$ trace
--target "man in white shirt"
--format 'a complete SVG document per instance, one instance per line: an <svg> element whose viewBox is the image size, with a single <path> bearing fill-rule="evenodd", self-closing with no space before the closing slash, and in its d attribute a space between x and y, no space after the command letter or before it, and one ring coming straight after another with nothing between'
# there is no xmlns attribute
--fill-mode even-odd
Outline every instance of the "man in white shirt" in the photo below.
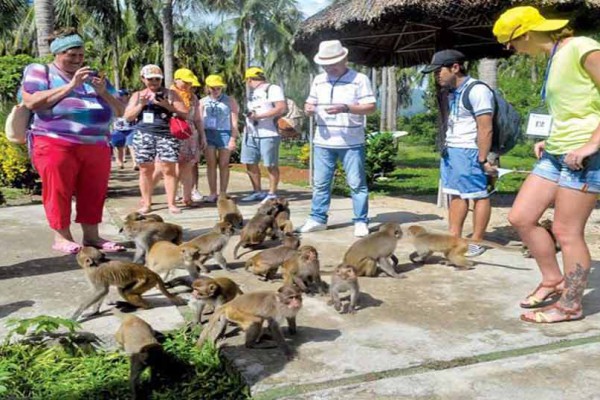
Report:
<svg viewBox="0 0 600 400"><path fill-rule="evenodd" d="M351 191L354 215L355 236L360 237L368 235L368 191L365 173L365 139L364 116L373 113L376 109L376 102L368 77L347 67L347 51L338 40L320 42L318 54L314 57L314 61L323 68L325 72L315 77L305 104L305 114L315 115L317 128L314 139L314 183L310 218L297 230L302 233L326 230L331 196L331 188L337 161L341 161L346 175L346 179Z"/></svg>
<svg viewBox="0 0 600 400"><path fill-rule="evenodd" d="M476 83L466 72L464 54L455 50L443 50L434 54L431 64L423 69L423 73L434 72L434 76L441 87L449 90L449 102L448 125L440 167L443 193L451 195L449 210L449 230L454 236L461 237L465 220L468 212L469 200L473 200L473 240L482 240L491 216L491 206L488 190L488 174L492 175L496 173L496 168L487 161L492 142L493 126L493 115L495 106L494 95L485 85ZM481 246L470 244L466 256L478 256L486 250ZM464 105L470 104L470 110Z"/></svg>
<svg viewBox="0 0 600 400"><path fill-rule="evenodd" d="M276 193L279 181L279 170L278 166L280 138L277 128L276 119L286 113L287 108L285 99L282 89L278 86L267 82L263 69L256 67L252 67L245 71L245 78L247 83L248 97L246 119L246 128L242 139L241 162L246 164L247 172L253 187L253 193L240 200L245 202L265 200L276 198ZM269 174L269 193L261 191L261 175L259 165L261 159Z"/></svg>

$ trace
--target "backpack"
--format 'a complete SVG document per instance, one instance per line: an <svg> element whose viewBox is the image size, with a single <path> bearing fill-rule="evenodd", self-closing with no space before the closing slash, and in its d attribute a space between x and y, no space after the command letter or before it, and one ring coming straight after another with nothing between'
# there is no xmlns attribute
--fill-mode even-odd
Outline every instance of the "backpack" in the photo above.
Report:
<svg viewBox="0 0 600 400"><path fill-rule="evenodd" d="M475 85L480 84L488 88L493 94L494 101L493 130L491 151L500 155L504 154L512 149L516 144L520 138L522 133L521 126L521 117L513 106L505 100L499 92L493 89L485 82L476 80L466 88L462 96L462 102L464 107L474 115L472 105L469 99L469 95L471 90Z"/></svg>

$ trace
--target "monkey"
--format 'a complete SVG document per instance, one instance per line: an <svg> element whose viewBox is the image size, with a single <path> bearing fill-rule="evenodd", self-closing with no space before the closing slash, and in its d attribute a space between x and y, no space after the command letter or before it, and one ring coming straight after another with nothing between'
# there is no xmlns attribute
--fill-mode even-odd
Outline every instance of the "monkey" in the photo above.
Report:
<svg viewBox="0 0 600 400"><path fill-rule="evenodd" d="M162 346L156 338L153 330L147 322L140 318L134 315L119 315L122 321L115 335L117 343L122 346L124 350L130 357L130 373L129 380L134 400L144 398L141 392L139 385L140 376L146 368L151 368L151 376L150 380L151 384L156 381L159 368L166 356Z"/></svg>
<svg viewBox="0 0 600 400"><path fill-rule="evenodd" d="M285 263L289 259L295 255L300 243L299 238L292 236L286 236L282 245L262 251L248 260L245 265L245 270L250 270L253 274L258 275L260 279L265 281L273 279L278 267Z"/></svg>
<svg viewBox="0 0 600 400"><path fill-rule="evenodd" d="M351 313L355 313L358 299L360 293L357 275L355 267L347 264L341 264L335 269L331 279L329 290L331 298L327 305L334 305L335 310L341 313L344 313L339 294L341 292L350 291L350 302L346 312Z"/></svg>
<svg viewBox="0 0 600 400"><path fill-rule="evenodd" d="M552 227L553 221L550 219L546 219L542 221L538 223L538 225L545 229L549 234L553 241L555 245L555 250L557 253L561 251L561 247L552 231ZM531 258L532 256L527 245L523 244L522 247L522 253L525 258Z"/></svg>
<svg viewBox="0 0 600 400"><path fill-rule="evenodd" d="M196 262L200 256L200 251L198 247L188 242L176 245L168 241L158 241L151 247L146 260L146 267L160 275L165 282L173 269L186 269L191 277L196 280L199 276Z"/></svg>
<svg viewBox="0 0 600 400"><path fill-rule="evenodd" d="M230 238L234 233L233 226L228 222L223 221L216 224L212 231L199 236L185 243L188 245L196 247L198 250L199 257L196 261L196 265L201 268L203 272L208 273L208 269L204 264L208 259L213 258L216 260L218 265L224 270L231 271L227 266L227 262L222 253Z"/></svg>
<svg viewBox="0 0 600 400"><path fill-rule="evenodd" d="M398 223L385 223L380 226L378 232L372 233L365 237L353 243L344 256L343 263L351 265L355 267L358 276L366 276L373 277L377 275L378 267L385 273L390 276L396 278L403 278L403 276L397 273L394 269L398 262L398 260L394 253L398 241L402 236L402 231ZM393 265L389 260L391 258Z"/></svg>
<svg viewBox="0 0 600 400"><path fill-rule="evenodd" d="M145 220L137 221L125 221L122 229L126 236L135 242L136 248L133 260L134 263L143 263L146 255L154 243L161 240L166 240L178 245L182 242L182 237L183 231L181 226L174 224L162 222L146 221Z"/></svg>
<svg viewBox="0 0 600 400"><path fill-rule="evenodd" d="M224 193L220 193L217 202L217 206L219 217L220 222L227 222L231 224L235 229L242 229L243 225L243 217L234 200L232 199Z"/></svg>
<svg viewBox="0 0 600 400"><path fill-rule="evenodd" d="M126 216L125 221L128 222L135 221L164 222L163 218L159 215L155 214L142 214L138 212L132 212Z"/></svg>
<svg viewBox="0 0 600 400"><path fill-rule="evenodd" d="M197 324L201 324L203 311L206 305L211 305L215 309L230 301L238 295L244 294L237 284L231 279L224 277L211 278L209 277L201 277L193 281L192 286L193 290L191 299L188 304L193 312L193 322Z"/></svg>
<svg viewBox="0 0 600 400"><path fill-rule="evenodd" d="M507 247L488 241L477 241L469 239L457 237L444 233L436 233L427 231L424 227L417 225L413 225L408 228L409 236L416 250L417 255L413 254L409 256L412 262L417 263L424 263L429 256L435 252L442 252L450 264L455 266L458 270L466 270L472 267L474 264L466 259L465 254L467 252L469 243L479 244L490 247L508 250L514 250Z"/></svg>
<svg viewBox="0 0 600 400"><path fill-rule="evenodd" d="M284 318L288 321L288 333L294 335L296 331L296 316L302 306L302 292L294 286L282 286L277 292L269 291L258 291L240 295L217 309L210 319L208 325L203 329L196 345L201 346L207 341L215 342L224 335L228 321L239 325L245 332L245 346L249 348L271 348L275 346L259 343L262 333L263 322L267 321L271 335L288 360L294 358L294 352L286 342L282 334L278 321Z"/></svg>
<svg viewBox="0 0 600 400"><path fill-rule="evenodd" d="M321 280L320 271L320 265L317 251L313 246L305 245L300 248L294 255L294 256L283 263L283 269L284 285L295 285L299 287L302 292L310 294L318 292L322 295L326 293L326 284Z"/></svg>
<svg viewBox="0 0 600 400"><path fill-rule="evenodd" d="M261 244L268 236L274 236L272 235L280 236L280 232L276 224L274 216L270 214L265 214L257 213L243 228L240 234L240 239L234 250L234 258L239 259L238 251L240 247L247 248Z"/></svg>
<svg viewBox="0 0 600 400"><path fill-rule="evenodd" d="M151 307L140 295L154 287L158 287L160 291L176 305L185 305L185 301L179 297L168 292L162 280L159 275L141 265L129 262L108 260L102 252L92 247L86 246L81 249L76 257L78 263L83 269L89 282L94 290L93 294L84 300L74 313L71 319L76 321L83 311L94 305L91 315L98 314L102 301L109 291L109 286L116 286L121 296L132 305L146 309Z"/></svg>

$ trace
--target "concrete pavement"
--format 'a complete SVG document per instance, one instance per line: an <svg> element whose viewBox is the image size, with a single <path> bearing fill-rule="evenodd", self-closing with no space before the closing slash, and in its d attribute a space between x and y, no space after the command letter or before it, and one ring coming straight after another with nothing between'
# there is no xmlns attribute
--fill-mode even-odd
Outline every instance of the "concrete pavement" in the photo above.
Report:
<svg viewBox="0 0 600 400"><path fill-rule="evenodd" d="M600 371L600 294L597 289L600 284L599 261L594 261L584 301L585 317L583 321L543 326L524 323L519 320L518 301L538 285L539 275L535 262L516 253L504 250L491 250L478 257L476 269L461 272L435 263L415 267L407 256L413 250L406 242L399 242L396 252L406 279L361 278L360 308L355 315L340 315L328 305L325 297L307 297L298 319L298 336L289 339L300 356L288 363L277 350L248 350L243 347L243 338L239 335L226 339L223 349L246 378L256 398L323 399L384 399L409 398L430 399L511 398L515 399L544 398L594 399L600 391L600 383L594 378ZM74 257L60 255L50 250L51 238L40 206L0 208L0 222L5 230L0 236L4 256L0 262L0 324L8 317L21 318L41 314L68 315L89 290ZM329 230L303 236L302 243L314 245L319 251L325 280L353 240L351 199L333 198ZM445 230L445 212L435 207L432 199L376 197L370 203L371 228L385 221L397 221L406 226L417 222L434 229ZM102 231L107 238L119 239L117 227L124 216L140 206L134 172L121 170L114 173ZM162 196L157 196L155 209L168 221L181 224L185 229L184 237L190 238L208 230L217 220L216 208L212 205L203 205L174 216L167 214ZM243 270L243 263L253 252L233 261L232 250L239 237L233 236L225 255L234 271L228 274L215 268L211 274L229 276L241 285L244 291L279 288L280 282L265 284ZM173 328L184 323L179 311L158 295L149 297L158 307L141 313L157 330ZM310 211L310 190L282 184L282 194L290 199L293 223L300 226ZM506 243L517 239L505 220L508 208L501 207L494 210L489 239ZM107 315L83 323L84 328L100 333L109 343L118 322L113 316ZM599 260L597 222L600 216L596 209L590 221L588 239L594 260ZM237 196L246 193L249 183L245 174L233 173L229 192ZM239 205L245 217L251 217L257 204ZM130 252L119 257L132 257ZM6 333L0 326L0 336Z"/></svg>

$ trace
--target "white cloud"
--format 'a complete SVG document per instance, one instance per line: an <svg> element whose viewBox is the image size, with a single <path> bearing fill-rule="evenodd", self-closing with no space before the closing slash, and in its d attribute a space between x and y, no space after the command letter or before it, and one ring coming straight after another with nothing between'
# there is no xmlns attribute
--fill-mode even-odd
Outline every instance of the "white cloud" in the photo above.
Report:
<svg viewBox="0 0 600 400"><path fill-rule="evenodd" d="M307 17L311 16L324 8L330 4L331 0L298 0L298 7L304 14Z"/></svg>

